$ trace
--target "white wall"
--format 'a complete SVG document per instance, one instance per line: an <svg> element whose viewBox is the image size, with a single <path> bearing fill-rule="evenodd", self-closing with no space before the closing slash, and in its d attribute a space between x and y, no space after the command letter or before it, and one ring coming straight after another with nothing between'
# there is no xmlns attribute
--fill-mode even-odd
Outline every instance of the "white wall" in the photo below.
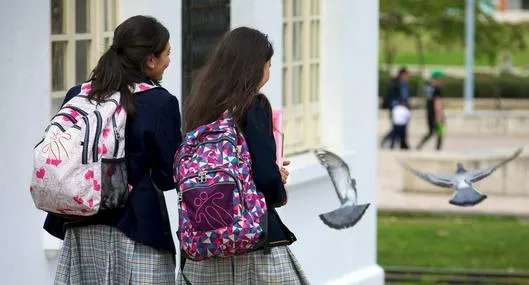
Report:
<svg viewBox="0 0 529 285"><path fill-rule="evenodd" d="M289 203L279 211L286 225L296 234L298 241L291 246L312 284L356 284L375 285L384 283L383 271L376 263L376 208L375 201L376 155L378 72L378 1L327 0L321 2L321 107L322 139L325 144L340 154L348 163L354 176L358 181L360 203L370 202L371 206L363 218L354 228L340 231L330 229L321 222L318 215L337 208L339 204L327 174L310 153L291 158L293 162L288 186ZM282 89L282 0L259 1L247 0L231 0L231 14L232 28L244 25L256 28L269 35L273 41L276 53L273 60L271 78L265 91L275 107L281 107Z"/></svg>
<svg viewBox="0 0 529 285"><path fill-rule="evenodd" d="M282 0L268 0L264 1L248 0L231 0L231 29L244 26L256 29L267 35L274 48L274 55L271 64L270 80L265 86L262 91L269 99L274 109L282 107L282 60L283 54L282 17L283 9Z"/></svg>
<svg viewBox="0 0 529 285"><path fill-rule="evenodd" d="M2 230L0 237L0 284L10 285L29 284L52 284L52 276L48 267L54 265L48 263L44 255L41 230L43 224L44 214L35 208L29 192L29 184L32 173L32 149L42 136L49 113L50 67L50 48L49 44L50 26L50 1L18 0L16 1L4 1L0 10L0 37L2 41L0 48L0 61L2 65L0 72L0 86L2 86L0 110L0 147L3 151L0 154L0 226Z"/></svg>

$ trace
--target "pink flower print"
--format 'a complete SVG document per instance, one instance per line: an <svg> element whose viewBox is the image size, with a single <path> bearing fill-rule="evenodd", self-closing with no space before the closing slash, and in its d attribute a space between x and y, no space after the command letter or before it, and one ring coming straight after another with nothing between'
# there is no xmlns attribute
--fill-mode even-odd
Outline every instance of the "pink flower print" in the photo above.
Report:
<svg viewBox="0 0 529 285"><path fill-rule="evenodd" d="M149 90L150 88L151 87L145 84L140 84L139 86L138 84L138 89L141 91Z"/></svg>
<svg viewBox="0 0 529 285"><path fill-rule="evenodd" d="M102 144L102 147L98 147L98 154L103 154L103 155L107 154L107 149L105 144Z"/></svg>
<svg viewBox="0 0 529 285"><path fill-rule="evenodd" d="M104 130L103 128L102 135L104 138L108 137L108 135L110 131L110 130L109 128L105 128Z"/></svg>
<svg viewBox="0 0 529 285"><path fill-rule="evenodd" d="M93 187L95 191L100 191L101 189L101 185L96 181L98 180L94 180L93 183Z"/></svg>
<svg viewBox="0 0 529 285"><path fill-rule="evenodd" d="M131 192L133 188L133 186L129 184L128 185L128 191Z"/></svg>
<svg viewBox="0 0 529 285"><path fill-rule="evenodd" d="M74 199L79 205L83 204L83 200L80 196L76 195L77 196L73 197L73 201Z"/></svg>
<svg viewBox="0 0 529 285"><path fill-rule="evenodd" d="M33 192L33 187L31 185L29 190L31 191L29 192Z"/></svg>
<svg viewBox="0 0 529 285"><path fill-rule="evenodd" d="M48 158L46 161L46 162L49 166L50 164L55 166L56 168L62 161L63 160L56 159L52 159Z"/></svg>
<svg viewBox="0 0 529 285"><path fill-rule="evenodd" d="M88 93L91 89L91 84L85 84L83 85L82 85L81 89L84 93Z"/></svg>
<svg viewBox="0 0 529 285"><path fill-rule="evenodd" d="M86 172L84 178L85 176L85 180L88 180L94 178L94 174L93 170L89 169L91 170L89 170Z"/></svg>
<svg viewBox="0 0 529 285"><path fill-rule="evenodd" d="M80 115L79 114L76 110L70 110L70 115L71 115L75 118L76 118Z"/></svg>
<svg viewBox="0 0 529 285"><path fill-rule="evenodd" d="M115 112L119 115L121 113L122 109L122 105L119 105L116 109L116 111Z"/></svg>
<svg viewBox="0 0 529 285"><path fill-rule="evenodd" d="M89 199L87 203L90 208L94 207L93 206L93 199L90 199L90 201Z"/></svg>
<svg viewBox="0 0 529 285"><path fill-rule="evenodd" d="M42 179L44 178L45 172L44 168L41 167L36 173L37 178Z"/></svg>

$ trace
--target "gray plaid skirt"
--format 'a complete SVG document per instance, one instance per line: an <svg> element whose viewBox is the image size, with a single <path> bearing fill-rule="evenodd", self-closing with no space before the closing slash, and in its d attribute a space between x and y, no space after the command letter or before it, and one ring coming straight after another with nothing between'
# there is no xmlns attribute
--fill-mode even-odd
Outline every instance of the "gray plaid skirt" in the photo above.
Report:
<svg viewBox="0 0 529 285"><path fill-rule="evenodd" d="M72 227L67 230L59 258L55 280L55 284L66 285L107 285L150 284L175 284L175 266L171 253L159 251L151 247L134 242L116 228L103 225L91 225L80 227Z"/></svg>
<svg viewBox="0 0 529 285"><path fill-rule="evenodd" d="M201 285L205 284L212 285L269 285L273 284L290 285L304 285L309 283L300 265L288 246L280 246L271 248L271 254L265 255L262 250L252 252L244 255L226 258L216 258L199 261L186 260L184 270L184 274L192 285ZM180 285L186 284L179 272L177 282Z"/></svg>

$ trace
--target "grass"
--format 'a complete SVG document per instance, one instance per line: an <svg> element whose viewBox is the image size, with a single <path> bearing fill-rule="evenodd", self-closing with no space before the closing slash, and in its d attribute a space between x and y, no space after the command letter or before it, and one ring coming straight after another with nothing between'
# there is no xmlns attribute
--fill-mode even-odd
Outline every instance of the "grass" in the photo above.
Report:
<svg viewBox="0 0 529 285"><path fill-rule="evenodd" d="M464 47L456 46L450 49L440 48L433 43L426 40L425 47L425 61L426 65L439 65L460 66L464 65L465 53ZM394 63L398 65L415 65L419 64L414 41L412 38L397 34L394 38L395 45L397 48ZM512 54L513 65L516 67L524 67L529 66L529 50L524 52ZM489 66L489 61L485 58L479 57L475 57L475 66ZM381 37L380 44L379 61L381 64L385 63L385 57L383 49L383 40Z"/></svg>
<svg viewBox="0 0 529 285"><path fill-rule="evenodd" d="M529 219L522 219L511 217L468 216L438 216L427 214L385 213L380 212L378 220L378 263L383 266L401 266L447 268L484 269L520 271L529 271Z"/></svg>

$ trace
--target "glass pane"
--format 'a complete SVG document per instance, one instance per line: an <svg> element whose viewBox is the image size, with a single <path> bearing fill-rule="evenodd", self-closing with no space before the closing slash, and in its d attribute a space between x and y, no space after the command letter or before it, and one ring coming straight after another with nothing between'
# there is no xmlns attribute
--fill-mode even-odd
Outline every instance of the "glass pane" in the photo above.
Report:
<svg viewBox="0 0 529 285"><path fill-rule="evenodd" d="M61 42L52 42L51 52L52 66L52 91L60 91L66 89L65 84L66 79L65 76L66 65L66 61L67 41Z"/></svg>
<svg viewBox="0 0 529 285"><path fill-rule="evenodd" d="M116 0L104 0L104 30L107 31L113 31L116 26Z"/></svg>
<svg viewBox="0 0 529 285"><path fill-rule="evenodd" d="M311 15L312 15L316 16L320 14L320 1L318 0L311 0Z"/></svg>
<svg viewBox="0 0 529 285"><path fill-rule="evenodd" d="M303 0L292 0L292 16L294 17L301 16L301 1Z"/></svg>
<svg viewBox="0 0 529 285"><path fill-rule="evenodd" d="M285 23L283 25L283 49L282 58L283 62L285 62L287 57L287 39L288 25L289 24Z"/></svg>
<svg viewBox="0 0 529 285"><path fill-rule="evenodd" d="M288 91L287 80L287 74L288 70L287 68L283 68L282 71L283 88L282 104L283 106L287 106L287 101L288 103L287 96Z"/></svg>
<svg viewBox="0 0 529 285"><path fill-rule="evenodd" d="M75 59L76 73L76 84L82 83L88 79L89 62L90 58L89 59L90 44L90 40L80 40L76 42L76 55Z"/></svg>
<svg viewBox="0 0 529 285"><path fill-rule="evenodd" d="M315 20L311 21L311 28L310 35L311 33L310 52L310 57L314 59L319 57L319 47L320 41L319 36L320 38L319 31L320 33L319 28L320 28L318 20Z"/></svg>
<svg viewBox="0 0 529 285"><path fill-rule="evenodd" d="M292 78L292 102L293 104L297 104L301 103L301 89L302 84L301 80L302 72L302 66L295 66L297 67L293 67Z"/></svg>
<svg viewBox="0 0 529 285"><path fill-rule="evenodd" d="M311 90L310 91L310 95L311 101L318 101L319 99L319 64L313 64L311 65L310 78L310 86Z"/></svg>
<svg viewBox="0 0 529 285"><path fill-rule="evenodd" d="M107 51L109 49L112 43L112 39L111 37L109 38L105 38L104 43L104 49L102 50Z"/></svg>
<svg viewBox="0 0 529 285"><path fill-rule="evenodd" d="M293 44L293 59L294 61L299 60L301 60L301 53L302 47L301 49L302 41L302 23L300 22L294 22L293 25L293 38L292 36Z"/></svg>
<svg viewBox="0 0 529 285"><path fill-rule="evenodd" d="M65 32L65 24L64 15L65 17L64 11L65 9L63 0L52 0L51 3L51 34L53 35L60 34L64 34Z"/></svg>
<svg viewBox="0 0 529 285"><path fill-rule="evenodd" d="M75 17L76 29L76 33L89 33L90 31L89 26L90 28L90 13L89 0L76 0L75 5Z"/></svg>

